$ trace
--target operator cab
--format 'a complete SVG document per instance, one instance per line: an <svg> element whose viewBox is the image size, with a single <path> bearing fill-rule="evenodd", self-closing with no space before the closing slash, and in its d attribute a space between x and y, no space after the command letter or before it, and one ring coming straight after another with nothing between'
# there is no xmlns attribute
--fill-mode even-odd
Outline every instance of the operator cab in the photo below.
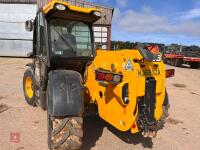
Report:
<svg viewBox="0 0 200 150"><path fill-rule="evenodd" d="M94 22L101 18L101 14L100 11L94 8L83 8L71 5L65 2L57 1L53 1L48 4L38 11L37 15L33 23L32 21L26 21L26 27L27 31L33 30L34 34L33 47L33 56L38 56L35 58L40 58L46 60L47 66L51 68L51 70L55 68L60 69L74 70L82 73L85 68L84 68L89 61L93 60L95 53L94 39L92 27Z"/></svg>
<svg viewBox="0 0 200 150"><path fill-rule="evenodd" d="M79 21L73 21L64 19L60 19L54 18L56 19L52 19L49 21L50 27L50 47L51 51L50 56L55 58L56 57L92 57L94 56L93 47L92 43L93 43L91 36L91 32L89 24Z"/></svg>

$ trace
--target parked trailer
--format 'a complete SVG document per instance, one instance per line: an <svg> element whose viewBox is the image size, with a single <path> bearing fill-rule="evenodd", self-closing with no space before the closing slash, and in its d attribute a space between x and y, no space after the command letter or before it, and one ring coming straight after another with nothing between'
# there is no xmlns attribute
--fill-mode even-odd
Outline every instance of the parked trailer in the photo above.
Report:
<svg viewBox="0 0 200 150"><path fill-rule="evenodd" d="M196 69L200 68L200 58L194 57L184 57L183 60L183 62L189 64L191 68Z"/></svg>
<svg viewBox="0 0 200 150"><path fill-rule="evenodd" d="M191 68L196 69L200 68L200 58L196 57L188 57L181 54L164 54L164 62L170 65L178 67L182 66L182 64L186 64L190 65Z"/></svg>
<svg viewBox="0 0 200 150"><path fill-rule="evenodd" d="M178 67L182 66L182 64L186 64L190 65L191 68L196 69L200 68L200 47L196 46L184 46L175 44L171 44L173 45L167 46L165 47L164 54L163 58L164 58L165 63L169 64L170 65Z"/></svg>

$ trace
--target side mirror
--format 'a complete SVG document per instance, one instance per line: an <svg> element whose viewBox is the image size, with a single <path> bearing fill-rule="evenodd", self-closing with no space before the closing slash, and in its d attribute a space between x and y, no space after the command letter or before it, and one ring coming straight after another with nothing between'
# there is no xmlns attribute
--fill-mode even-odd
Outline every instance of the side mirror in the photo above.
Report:
<svg viewBox="0 0 200 150"><path fill-rule="evenodd" d="M27 52L27 57L30 58L34 58L34 56L33 52L29 52L28 54Z"/></svg>
<svg viewBox="0 0 200 150"><path fill-rule="evenodd" d="M25 23L25 25L26 31L30 32L33 31L33 21L31 20L27 20Z"/></svg>

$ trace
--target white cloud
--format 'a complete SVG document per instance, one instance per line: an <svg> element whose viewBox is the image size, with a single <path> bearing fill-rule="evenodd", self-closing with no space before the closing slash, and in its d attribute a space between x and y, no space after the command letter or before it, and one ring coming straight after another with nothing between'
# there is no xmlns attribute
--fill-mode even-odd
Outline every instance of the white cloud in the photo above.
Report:
<svg viewBox="0 0 200 150"><path fill-rule="evenodd" d="M117 5L120 7L121 7L125 8L128 4L128 0L116 0Z"/></svg>
<svg viewBox="0 0 200 150"><path fill-rule="evenodd" d="M180 18L181 19L186 20L191 19L200 18L200 8L194 8L196 9L192 9L187 12L183 13L182 17L181 15Z"/></svg>
<svg viewBox="0 0 200 150"><path fill-rule="evenodd" d="M146 9L141 10L143 11L137 12L133 10L129 10L125 12L121 12L119 8L117 8L115 13L114 16L114 24L121 30L134 33L153 33L151 34L158 33L177 34L189 35L190 36L200 37L200 32L199 28L200 24L200 21L184 20L180 20L180 19L174 22L174 18L169 18L161 16L156 15L149 9L150 8ZM179 18L181 17L180 15Z"/></svg>
<svg viewBox="0 0 200 150"><path fill-rule="evenodd" d="M152 13L152 8L148 6L144 5L146 6L142 6L141 10L146 13Z"/></svg>

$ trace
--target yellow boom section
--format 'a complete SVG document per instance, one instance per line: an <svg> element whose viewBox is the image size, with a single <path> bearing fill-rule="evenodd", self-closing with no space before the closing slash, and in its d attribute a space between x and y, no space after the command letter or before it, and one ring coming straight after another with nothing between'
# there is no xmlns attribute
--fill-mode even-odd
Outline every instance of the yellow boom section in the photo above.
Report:
<svg viewBox="0 0 200 150"><path fill-rule="evenodd" d="M51 11L50 10L54 9L54 6L57 4L61 4L67 7L69 10L77 12L89 14L94 11L96 11L100 12L101 11L95 8L85 8L72 5L66 2L63 2L59 0L54 0L48 3L48 4L43 7L43 10L45 14L47 14Z"/></svg>

